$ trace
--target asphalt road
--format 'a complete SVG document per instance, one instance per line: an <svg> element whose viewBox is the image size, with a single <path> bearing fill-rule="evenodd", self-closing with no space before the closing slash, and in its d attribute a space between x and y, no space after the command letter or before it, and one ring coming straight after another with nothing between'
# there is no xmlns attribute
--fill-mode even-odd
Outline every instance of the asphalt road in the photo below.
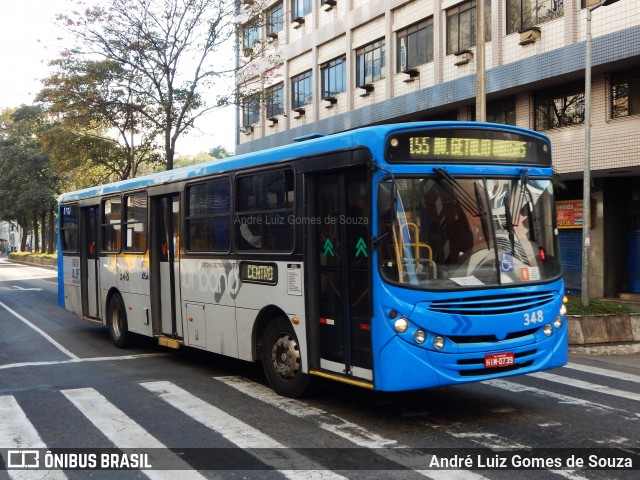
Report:
<svg viewBox="0 0 640 480"><path fill-rule="evenodd" d="M547 372L467 385L393 394L372 392L336 383L320 382L313 396L297 401L277 396L266 385L260 366L190 349L172 350L157 346L151 339L141 339L135 347L123 351L112 346L106 328L80 319L57 306L56 271L9 263L4 257L0 261L0 453L4 461L0 479L165 478L424 478L449 479L565 478L574 479L637 478L640 466L640 355L572 355L566 367ZM98 463L113 454L111 469L92 468L91 461ZM16 468L30 465L37 453L41 468ZM50 463L43 466L47 450ZM89 468L69 468L87 463Z"/></svg>

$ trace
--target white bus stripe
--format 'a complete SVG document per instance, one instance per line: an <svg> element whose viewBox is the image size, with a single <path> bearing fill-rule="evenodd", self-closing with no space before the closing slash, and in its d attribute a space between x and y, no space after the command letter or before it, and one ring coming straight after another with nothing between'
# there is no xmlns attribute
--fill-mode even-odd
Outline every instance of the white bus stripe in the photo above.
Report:
<svg viewBox="0 0 640 480"><path fill-rule="evenodd" d="M288 414L309 420L324 429L360 447L376 449L375 453L393 462L411 469L426 477L440 480L445 480L462 478L469 479L482 479L486 477L468 471L444 470L421 470L430 459L424 452L401 445L395 440L386 438L337 416L294 399L281 397L269 388L263 386L239 377L213 377L217 380L253 398L282 410Z"/></svg>
<svg viewBox="0 0 640 480"><path fill-rule="evenodd" d="M157 455L169 460L170 464L180 466L180 470L141 470L146 476L153 480L195 479L202 480L206 477L195 471L179 457L168 450L166 446L150 434L93 388L82 388L61 391L74 405L84 415L112 442L119 448L148 449L161 449ZM150 453L150 464L154 463L154 454Z"/></svg>
<svg viewBox="0 0 640 480"><path fill-rule="evenodd" d="M617 371L610 370L591 366L573 363L568 363L562 368L567 368L603 376L607 376L613 378L632 382L636 383L640 383L640 376Z"/></svg>
<svg viewBox="0 0 640 480"><path fill-rule="evenodd" d="M0 306L34 330L40 334L60 351L69 357L73 359L77 359L79 358L56 341L45 332L41 329L30 322L25 318L10 308L2 302L0 302Z"/></svg>
<svg viewBox="0 0 640 480"><path fill-rule="evenodd" d="M635 393L612 388L605 386L571 378L543 372L536 372L528 375L548 381L596 392L628 399L636 401L640 401L640 394Z"/></svg>
<svg viewBox="0 0 640 480"><path fill-rule="evenodd" d="M247 452L262 462L276 469L288 478L297 479L309 479L310 475L325 478L344 479L345 477L323 470L321 466L306 457L283 445L265 434L171 383L164 381L142 383L140 385L152 392L174 407L210 429L217 432L227 440L235 444L242 449L254 449ZM298 470L289 470L292 464L298 465Z"/></svg>
<svg viewBox="0 0 640 480"><path fill-rule="evenodd" d="M0 396L0 440L2 449L19 449L23 450L34 449L46 449L47 447L13 396ZM9 476L15 480L35 480L44 478L55 480L62 480L67 478L63 472L58 470L45 471L39 470L8 470ZM8 466L8 458L4 457L4 463ZM39 461L42 465L43 458L39 457Z"/></svg>

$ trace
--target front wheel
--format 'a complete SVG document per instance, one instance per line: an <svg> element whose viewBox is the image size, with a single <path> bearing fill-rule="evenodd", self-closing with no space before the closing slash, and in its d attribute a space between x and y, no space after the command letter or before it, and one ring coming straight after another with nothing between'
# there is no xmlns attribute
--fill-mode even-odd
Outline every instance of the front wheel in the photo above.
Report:
<svg viewBox="0 0 640 480"><path fill-rule="evenodd" d="M118 294L114 294L109 303L108 314L108 325L111 338L114 345L119 348L125 348L130 344L131 334L128 330L127 316L125 306L121 296Z"/></svg>
<svg viewBox="0 0 640 480"><path fill-rule="evenodd" d="M278 394L288 397L294 398L302 396L309 386L309 375L302 373L302 364L301 351L291 324L286 318L281 317L271 321L264 334L261 354L263 367L267 378L271 386Z"/></svg>

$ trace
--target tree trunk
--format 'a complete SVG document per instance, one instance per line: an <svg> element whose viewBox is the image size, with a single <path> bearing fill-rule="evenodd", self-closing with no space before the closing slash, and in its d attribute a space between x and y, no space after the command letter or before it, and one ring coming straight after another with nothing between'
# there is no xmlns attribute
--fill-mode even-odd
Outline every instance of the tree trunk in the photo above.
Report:
<svg viewBox="0 0 640 480"><path fill-rule="evenodd" d="M55 252L56 248L55 223L55 209L57 205L53 204L49 210L49 215L48 232L49 230L48 239L48 244L47 253L52 254Z"/></svg>
<svg viewBox="0 0 640 480"><path fill-rule="evenodd" d="M31 247L31 251L36 253L39 249L39 234L38 215L34 213L33 218L33 235Z"/></svg>
<svg viewBox="0 0 640 480"><path fill-rule="evenodd" d="M46 249L47 240L46 219L46 211L42 211L40 215L41 230L42 236L42 242L40 250L38 250L42 253L45 253Z"/></svg>

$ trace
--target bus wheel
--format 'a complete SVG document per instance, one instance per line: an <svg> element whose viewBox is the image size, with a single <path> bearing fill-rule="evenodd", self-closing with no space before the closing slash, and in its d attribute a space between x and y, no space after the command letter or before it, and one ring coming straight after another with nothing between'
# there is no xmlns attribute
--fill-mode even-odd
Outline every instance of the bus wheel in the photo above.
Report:
<svg viewBox="0 0 640 480"><path fill-rule="evenodd" d="M126 311L124 303L120 295L118 294L114 294L110 301L108 311L108 325L111 338L114 345L119 348L124 348L129 345L129 340L131 335L128 330Z"/></svg>
<svg viewBox="0 0 640 480"><path fill-rule="evenodd" d="M271 386L278 394L288 397L301 397L305 392L309 384L309 375L302 373L302 366L301 351L292 327L286 318L281 317L271 321L264 334L262 348L262 361L265 374Z"/></svg>

